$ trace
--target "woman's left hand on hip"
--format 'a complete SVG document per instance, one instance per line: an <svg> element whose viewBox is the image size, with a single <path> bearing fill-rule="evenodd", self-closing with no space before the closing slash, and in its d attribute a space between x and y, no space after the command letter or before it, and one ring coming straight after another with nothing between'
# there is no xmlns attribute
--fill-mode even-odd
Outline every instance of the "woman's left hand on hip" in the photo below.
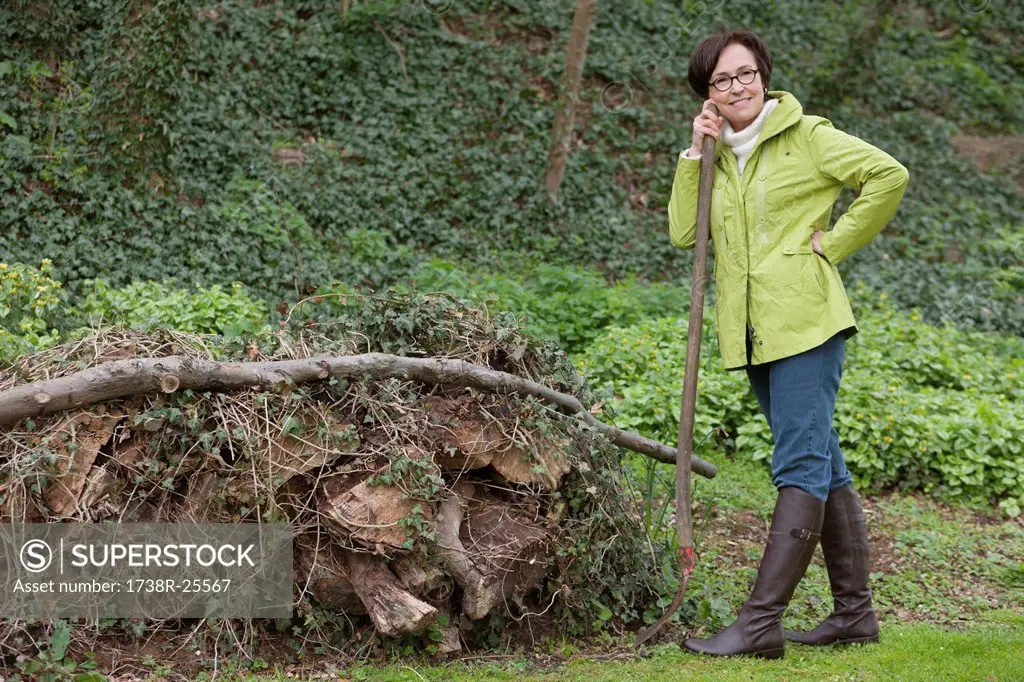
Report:
<svg viewBox="0 0 1024 682"><path fill-rule="evenodd" d="M820 256L824 257L823 251L821 250L820 241L821 236L825 233L822 231L815 231L812 236L812 246L815 252Z"/></svg>

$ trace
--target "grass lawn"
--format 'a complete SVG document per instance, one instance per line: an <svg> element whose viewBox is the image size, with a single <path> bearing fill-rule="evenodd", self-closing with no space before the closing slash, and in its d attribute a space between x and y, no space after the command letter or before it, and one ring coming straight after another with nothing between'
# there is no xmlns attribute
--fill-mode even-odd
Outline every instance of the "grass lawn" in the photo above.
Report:
<svg viewBox="0 0 1024 682"><path fill-rule="evenodd" d="M425 680L574 680L590 682L605 680L809 680L962 680L967 681L1024 680L1024 617L1008 613L1005 619L1016 623L974 625L963 631L953 631L927 624L895 625L885 628L882 642L876 645L831 649L791 646L782 661L763 661L752 659L712 659L683 653L675 643L656 646L645 659L636 660L623 653L624 660L601 660L597 655L542 669L521 661L477 666L460 664L437 667L358 668L342 674L354 680L408 681Z"/></svg>
<svg viewBox="0 0 1024 682"><path fill-rule="evenodd" d="M397 665L344 667L322 662L315 666L292 666L269 673L246 673L235 670L221 670L217 678L224 681L291 680L341 680L390 682L510 680L561 680L596 682L607 680L653 681L670 680L776 681L821 680L892 681L1024 681L1024 616L1016 611L994 611L963 629L951 629L926 623L884 625L881 644L833 648L789 646L783 660L767 661L748 658L716 659L684 653L675 643L661 644L647 650L643 658L637 658L627 646L612 646L564 657L559 654L513 654L496 660L489 656L446 664L409 660ZM203 672L194 679L211 679Z"/></svg>

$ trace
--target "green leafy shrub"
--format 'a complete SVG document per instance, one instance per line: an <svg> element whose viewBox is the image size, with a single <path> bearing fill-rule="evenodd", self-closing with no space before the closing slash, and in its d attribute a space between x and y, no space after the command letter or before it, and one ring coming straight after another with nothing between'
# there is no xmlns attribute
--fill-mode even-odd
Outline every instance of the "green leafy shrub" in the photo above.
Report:
<svg viewBox="0 0 1024 682"><path fill-rule="evenodd" d="M0 361L6 362L23 353L43 348L57 341L59 337L56 321L60 313L61 305L65 298L60 282L50 277L54 267L49 259L43 259L38 268L18 263L11 264L0 262Z"/></svg>
<svg viewBox="0 0 1024 682"><path fill-rule="evenodd" d="M541 263L523 263L517 266L507 266L500 272L465 269L451 262L434 259L418 267L412 278L413 287L423 290L442 290L452 293L469 302L486 304L494 312L508 312L525 317L524 328L539 337L556 342L570 354L581 352L610 325L628 325L650 316L672 314L678 311L680 298L679 285L666 283L644 284L631 275L609 288L604 278L594 270ZM520 257L516 254L507 254L509 261Z"/></svg>
<svg viewBox="0 0 1024 682"><path fill-rule="evenodd" d="M973 332L959 329L950 322L940 326L923 323L921 311L913 307L907 314L892 305L886 292L875 294L859 283L851 292L855 301L864 302L857 307L858 320L863 319L862 329L871 330L866 339L884 339L885 343L863 343L857 346L857 366L886 368L896 376L890 382L880 378L878 382L894 386L893 394L908 385L1003 395L1016 400L1024 400L1024 338L1005 334Z"/></svg>
<svg viewBox="0 0 1024 682"><path fill-rule="evenodd" d="M121 288L113 288L106 280L93 280L81 312L92 323L117 323L136 328L148 329L158 327L181 331L237 336L243 332L256 330L266 322L267 312L263 303L253 299L238 282L226 290L217 285L208 288L198 288L194 291L178 288L171 282L137 282Z"/></svg>

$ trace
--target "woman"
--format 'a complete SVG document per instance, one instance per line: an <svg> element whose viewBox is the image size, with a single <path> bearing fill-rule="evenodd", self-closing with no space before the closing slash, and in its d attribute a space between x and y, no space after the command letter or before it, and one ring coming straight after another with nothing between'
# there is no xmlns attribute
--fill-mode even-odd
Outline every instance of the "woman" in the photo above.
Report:
<svg viewBox="0 0 1024 682"><path fill-rule="evenodd" d="M767 542L753 589L734 623L712 639L686 639L686 649L716 655L753 655L772 658L782 657L785 639L818 645L878 641L878 625L867 584L869 563L866 522L832 424L847 339L859 331L836 266L869 242L893 217L909 180L908 170L891 156L856 137L835 129L827 119L803 114L801 105L789 92L768 90L774 60L765 44L752 32L732 31L705 38L689 57L689 85L706 103L693 123L692 146L679 157L669 205L670 237L675 247L694 248L701 146L705 134L717 139L711 233L715 251L716 309L719 345L725 370L744 369L773 435L772 482L779 490ZM784 631L780 620L807 567L820 537L834 601L833 613L809 633ZM860 196L827 232L833 204L845 184L860 190ZM721 115L716 117L707 108L708 102L717 105Z"/></svg>

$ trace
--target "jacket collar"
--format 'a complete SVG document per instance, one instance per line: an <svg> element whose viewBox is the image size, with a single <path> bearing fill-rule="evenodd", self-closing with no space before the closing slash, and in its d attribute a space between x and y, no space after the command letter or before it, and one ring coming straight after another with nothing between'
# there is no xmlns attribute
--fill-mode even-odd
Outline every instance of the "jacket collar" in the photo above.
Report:
<svg viewBox="0 0 1024 682"><path fill-rule="evenodd" d="M757 149L767 140L799 122L803 114L802 106L794 95L786 91L780 90L770 90L766 93L767 97L778 100L777 106L771 111L757 140L752 150L748 165L752 162ZM727 145L719 144L716 148L716 160L720 160L721 155L726 153L734 157L732 150Z"/></svg>

